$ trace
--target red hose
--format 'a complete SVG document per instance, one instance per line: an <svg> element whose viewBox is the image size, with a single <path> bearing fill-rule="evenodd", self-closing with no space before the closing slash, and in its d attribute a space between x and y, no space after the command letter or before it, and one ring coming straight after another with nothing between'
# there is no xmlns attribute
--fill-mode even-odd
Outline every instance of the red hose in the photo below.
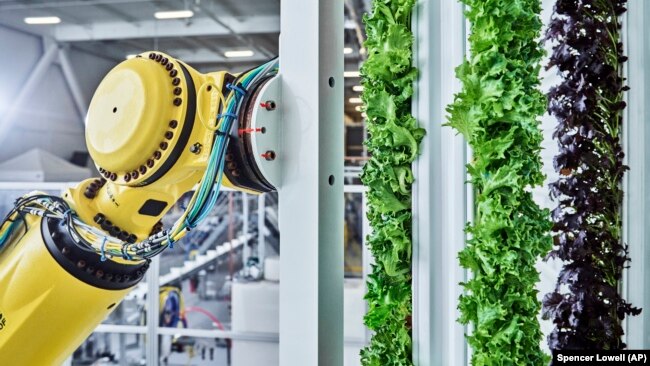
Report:
<svg viewBox="0 0 650 366"><path fill-rule="evenodd" d="M189 313L194 312L203 314L207 316L219 329L224 331L226 330L225 328L215 315L211 312L203 308L199 307L188 307L186 308L185 309L185 313Z"/></svg>

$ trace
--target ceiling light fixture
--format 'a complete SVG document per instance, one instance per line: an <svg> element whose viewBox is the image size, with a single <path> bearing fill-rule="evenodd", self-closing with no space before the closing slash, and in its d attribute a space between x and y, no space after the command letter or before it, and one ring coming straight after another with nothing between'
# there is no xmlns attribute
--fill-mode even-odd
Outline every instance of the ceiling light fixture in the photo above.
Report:
<svg viewBox="0 0 650 366"><path fill-rule="evenodd" d="M349 101L352 104L360 104L362 103L362 99L357 97L352 97L354 98L350 98Z"/></svg>
<svg viewBox="0 0 650 366"><path fill-rule="evenodd" d="M27 17L23 19L26 24L35 25L58 24L61 22L61 18L54 16L48 16L44 17Z"/></svg>
<svg viewBox="0 0 650 366"><path fill-rule="evenodd" d="M359 71L344 71L344 77L349 78L360 77L360 75Z"/></svg>
<svg viewBox="0 0 650 366"><path fill-rule="evenodd" d="M362 92L364 89L365 88L361 85L356 85L352 87L353 91L358 92Z"/></svg>
<svg viewBox="0 0 650 366"><path fill-rule="evenodd" d="M351 54L353 53L353 49L350 47L345 47L343 51L344 51L344 54L349 55L347 54Z"/></svg>
<svg viewBox="0 0 650 366"><path fill-rule="evenodd" d="M193 16L194 15L193 11L189 10L179 10L175 11L163 11L155 12L153 16L157 19L174 19L189 18Z"/></svg>
<svg viewBox="0 0 650 366"><path fill-rule="evenodd" d="M225 57L230 58L235 58L252 57L255 53L251 50L238 50L236 51L226 51L224 54Z"/></svg>

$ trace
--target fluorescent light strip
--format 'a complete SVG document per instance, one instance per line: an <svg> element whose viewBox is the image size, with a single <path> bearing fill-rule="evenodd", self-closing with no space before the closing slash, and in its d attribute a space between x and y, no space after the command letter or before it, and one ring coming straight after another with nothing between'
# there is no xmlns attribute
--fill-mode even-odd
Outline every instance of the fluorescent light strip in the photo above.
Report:
<svg viewBox="0 0 650 366"><path fill-rule="evenodd" d="M344 77L349 78L361 77L359 71L344 71Z"/></svg>
<svg viewBox="0 0 650 366"><path fill-rule="evenodd" d="M189 10L179 10L175 11L162 11L156 12L154 13L154 17L158 19L174 19L189 18L193 16L194 15L193 11Z"/></svg>
<svg viewBox="0 0 650 366"><path fill-rule="evenodd" d="M255 53L251 50L238 50L236 51L226 51L224 54L225 57L230 58L235 58L252 57Z"/></svg>
<svg viewBox="0 0 650 366"><path fill-rule="evenodd" d="M26 24L35 25L59 24L61 21L60 17L53 16L49 16L45 17L27 17L23 19Z"/></svg>
<svg viewBox="0 0 650 366"><path fill-rule="evenodd" d="M357 97L352 97L354 98L350 98L349 101L352 104L360 104L362 103L362 99Z"/></svg>
<svg viewBox="0 0 650 366"><path fill-rule="evenodd" d="M344 54L349 55L347 54L351 54L353 53L353 49L350 47L345 47L344 50Z"/></svg>
<svg viewBox="0 0 650 366"><path fill-rule="evenodd" d="M353 91L358 92L362 92L364 89L365 88L361 85L357 85L352 87Z"/></svg>

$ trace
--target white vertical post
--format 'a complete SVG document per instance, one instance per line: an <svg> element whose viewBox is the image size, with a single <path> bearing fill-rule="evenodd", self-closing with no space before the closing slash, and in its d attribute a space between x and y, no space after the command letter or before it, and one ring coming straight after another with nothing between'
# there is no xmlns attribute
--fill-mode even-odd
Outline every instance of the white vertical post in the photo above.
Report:
<svg viewBox="0 0 650 366"><path fill-rule="evenodd" d="M367 214L367 208L368 200L365 192L362 193L362 272L363 284L366 285L366 293L367 291L368 278L372 271L372 264L375 262L367 243L367 237L371 234L372 230ZM370 344L372 332L368 327L365 327L364 338L366 344ZM369 311L368 302L364 300L366 313Z"/></svg>
<svg viewBox="0 0 650 366"><path fill-rule="evenodd" d="M258 197L258 214L257 219L258 233L258 237L257 256L260 262L261 268L264 269L265 252L266 248L265 239L265 231L266 233L265 220L266 215L265 208L265 195L261 193Z"/></svg>
<svg viewBox="0 0 650 366"><path fill-rule="evenodd" d="M159 344L158 340L159 318L160 311L159 307L159 283L160 261L160 257L156 256L151 261L150 266L146 274L147 288L148 289L146 303L147 308L146 317L147 338L146 339L146 353L145 351L147 365L152 366L159 366Z"/></svg>
<svg viewBox="0 0 650 366"><path fill-rule="evenodd" d="M415 36L415 64L419 72L413 107L414 115L421 125L427 129L427 133L421 145L421 155L414 165L415 177L413 208L413 289L414 293L413 310L414 363L421 366L467 365L466 344L464 338L464 327L455 321L458 317L457 300L463 289L457 284L465 279L465 271L458 265L457 254L464 246L465 241L466 203L465 178L466 142L452 129L441 125L446 122L445 107L453 101L453 94L460 89L454 70L464 59L465 49L465 28L462 5L455 0L419 0L416 6L413 25Z"/></svg>
<svg viewBox="0 0 650 366"><path fill-rule="evenodd" d="M243 224L243 234L246 235L249 233L249 205L248 194L244 192L241 193ZM250 249L248 239L244 243L242 251L242 265L245 267L247 263L250 256Z"/></svg>
<svg viewBox="0 0 650 366"><path fill-rule="evenodd" d="M282 165L282 184L279 188L279 222L281 235L280 312L280 364L284 366L341 366L343 362L343 168L343 23L344 11L343 0L282 0L281 6L280 64L282 81L282 96L279 107L283 113L282 152L280 158Z"/></svg>
<svg viewBox="0 0 650 366"><path fill-rule="evenodd" d="M626 316L625 327L628 349L650 349L650 260L650 128L646 126L650 120L650 108L648 102L650 95L650 72L646 71L650 58L650 4L645 0L630 0L624 26L627 41L624 46L629 59L627 66L627 82L631 89L628 93L628 105L623 123L624 142L627 164L631 170L626 174L623 216L624 228L624 242L629 245L630 267L624 274L623 295L633 305L644 309L639 316Z"/></svg>

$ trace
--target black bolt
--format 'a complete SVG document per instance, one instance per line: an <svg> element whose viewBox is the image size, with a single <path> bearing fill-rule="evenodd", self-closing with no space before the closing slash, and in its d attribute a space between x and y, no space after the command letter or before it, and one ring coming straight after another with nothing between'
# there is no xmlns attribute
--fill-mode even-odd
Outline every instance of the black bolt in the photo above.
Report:
<svg viewBox="0 0 650 366"><path fill-rule="evenodd" d="M86 262L83 260L79 260L77 263L77 267L80 268L84 268L86 266Z"/></svg>
<svg viewBox="0 0 650 366"><path fill-rule="evenodd" d="M93 182L89 184L88 188L92 191L96 191L99 187L99 185L97 183Z"/></svg>
<svg viewBox="0 0 650 366"><path fill-rule="evenodd" d="M104 276L104 272L101 270L97 270L97 273L96 271L95 275L97 278L102 278Z"/></svg>
<svg viewBox="0 0 650 366"><path fill-rule="evenodd" d="M157 56L153 53L150 53L149 56L150 59L153 59Z"/></svg>
<svg viewBox="0 0 650 366"><path fill-rule="evenodd" d="M168 61L169 61L168 58L164 57L166 58L162 58L161 63L160 61L161 65L167 65Z"/></svg>
<svg viewBox="0 0 650 366"><path fill-rule="evenodd" d="M167 139L172 139L173 137L173 132L169 131L167 131L166 133L165 131L164 137Z"/></svg>
<svg viewBox="0 0 650 366"><path fill-rule="evenodd" d="M166 66L166 70L169 71L173 69L174 65L174 64L170 62L170 64L169 62Z"/></svg>
<svg viewBox="0 0 650 366"><path fill-rule="evenodd" d="M173 81L172 79L172 83L175 87L176 86L180 84L180 79L176 77L174 77Z"/></svg>
<svg viewBox="0 0 650 366"><path fill-rule="evenodd" d="M84 196L89 199L91 199L95 198L95 193L92 191L88 189L86 189L84 193Z"/></svg>
<svg viewBox="0 0 650 366"><path fill-rule="evenodd" d="M112 222L109 220L104 220L100 225L102 229L102 230L107 231L112 227Z"/></svg>
<svg viewBox="0 0 650 366"><path fill-rule="evenodd" d="M97 213L94 217L94 222L98 224L102 224L106 219L105 215L104 215L101 213Z"/></svg>
<svg viewBox="0 0 650 366"><path fill-rule="evenodd" d="M169 127L172 128L176 128L178 125L178 121L176 120L171 120L169 123Z"/></svg>
<svg viewBox="0 0 650 366"><path fill-rule="evenodd" d="M273 101L271 100L264 102L266 110L271 111L276 109L276 103Z"/></svg>
<svg viewBox="0 0 650 366"><path fill-rule="evenodd" d="M98 186L100 187L104 185L103 184L101 180L100 179L96 179L92 182L94 183Z"/></svg>
<svg viewBox="0 0 650 366"><path fill-rule="evenodd" d="M104 178L100 178L101 184L102 187L106 182L106 179Z"/></svg>
<svg viewBox="0 0 650 366"><path fill-rule="evenodd" d="M178 71L176 69L172 69L169 73L170 77L174 78L178 75ZM173 84L176 85L178 84Z"/></svg>
<svg viewBox="0 0 650 366"><path fill-rule="evenodd" d="M200 143L196 143L192 145L189 150L190 152L196 154L200 153L202 146Z"/></svg>
<svg viewBox="0 0 650 366"><path fill-rule="evenodd" d="M231 170L231 175L235 177L238 177L240 174L241 173L237 170L233 170L232 172Z"/></svg>
<svg viewBox="0 0 650 366"><path fill-rule="evenodd" d="M153 159L148 159L146 164L147 164L148 167L151 168L154 166L154 162L155 163Z"/></svg>
<svg viewBox="0 0 650 366"><path fill-rule="evenodd" d="M238 166L233 162L228 162L226 165L227 168L231 170L235 169Z"/></svg>
<svg viewBox="0 0 650 366"><path fill-rule="evenodd" d="M117 174L115 173L111 173L109 178L111 181L115 181L117 178Z"/></svg>
<svg viewBox="0 0 650 366"><path fill-rule="evenodd" d="M133 244L137 242L137 236L133 234L130 234L127 240L129 243Z"/></svg>
<svg viewBox="0 0 650 366"><path fill-rule="evenodd" d="M120 234L121 230L118 226L114 226L109 229L109 231L110 235L114 237L115 237Z"/></svg>
<svg viewBox="0 0 650 366"><path fill-rule="evenodd" d="M63 247L62 251L61 249L62 254L66 256L70 254L70 249L67 247Z"/></svg>
<svg viewBox="0 0 650 366"><path fill-rule="evenodd" d="M118 236L119 239L123 241L127 241L129 237L129 233L125 231L121 231L119 235Z"/></svg>
<svg viewBox="0 0 650 366"><path fill-rule="evenodd" d="M156 151L154 154L154 159L159 160L161 158L162 154L160 151Z"/></svg>
<svg viewBox="0 0 650 366"><path fill-rule="evenodd" d="M128 173L124 175L124 180L125 182L129 182L131 179L131 177L129 173Z"/></svg>
<svg viewBox="0 0 650 366"><path fill-rule="evenodd" d="M180 95L182 92L182 88L178 87L176 87L175 89L174 87L173 94L176 95Z"/></svg>
<svg viewBox="0 0 650 366"><path fill-rule="evenodd" d="M176 106L180 106L182 103L182 99L177 97L178 98L174 98L173 103Z"/></svg>
<svg viewBox="0 0 650 366"><path fill-rule="evenodd" d="M92 273L91 274L94 272L95 268L92 266L88 266L86 269L87 274L88 273Z"/></svg>
<svg viewBox="0 0 650 366"><path fill-rule="evenodd" d="M162 60L163 56L160 54L156 54L155 59L158 63L159 62Z"/></svg>
<svg viewBox="0 0 650 366"><path fill-rule="evenodd" d="M98 170L100 173L104 173L106 171L101 167L99 167Z"/></svg>
<svg viewBox="0 0 650 366"><path fill-rule="evenodd" d="M147 170L146 166L142 165L141 165L139 169L139 172L144 175L145 174Z"/></svg>
<svg viewBox="0 0 650 366"><path fill-rule="evenodd" d="M225 160L228 161L232 161L233 159L233 155L231 153L227 153L229 154L226 154Z"/></svg>
<svg viewBox="0 0 650 366"><path fill-rule="evenodd" d="M138 172L134 170L134 171L131 172L131 175L132 179L137 179L139 177L139 173Z"/></svg>
<svg viewBox="0 0 650 366"><path fill-rule="evenodd" d="M276 156L276 153L274 151L270 150L263 154L263 156L267 161L271 161L275 160Z"/></svg>
<svg viewBox="0 0 650 366"><path fill-rule="evenodd" d="M161 150L166 150L168 146L167 142L163 142L165 141L161 142L159 146Z"/></svg>

